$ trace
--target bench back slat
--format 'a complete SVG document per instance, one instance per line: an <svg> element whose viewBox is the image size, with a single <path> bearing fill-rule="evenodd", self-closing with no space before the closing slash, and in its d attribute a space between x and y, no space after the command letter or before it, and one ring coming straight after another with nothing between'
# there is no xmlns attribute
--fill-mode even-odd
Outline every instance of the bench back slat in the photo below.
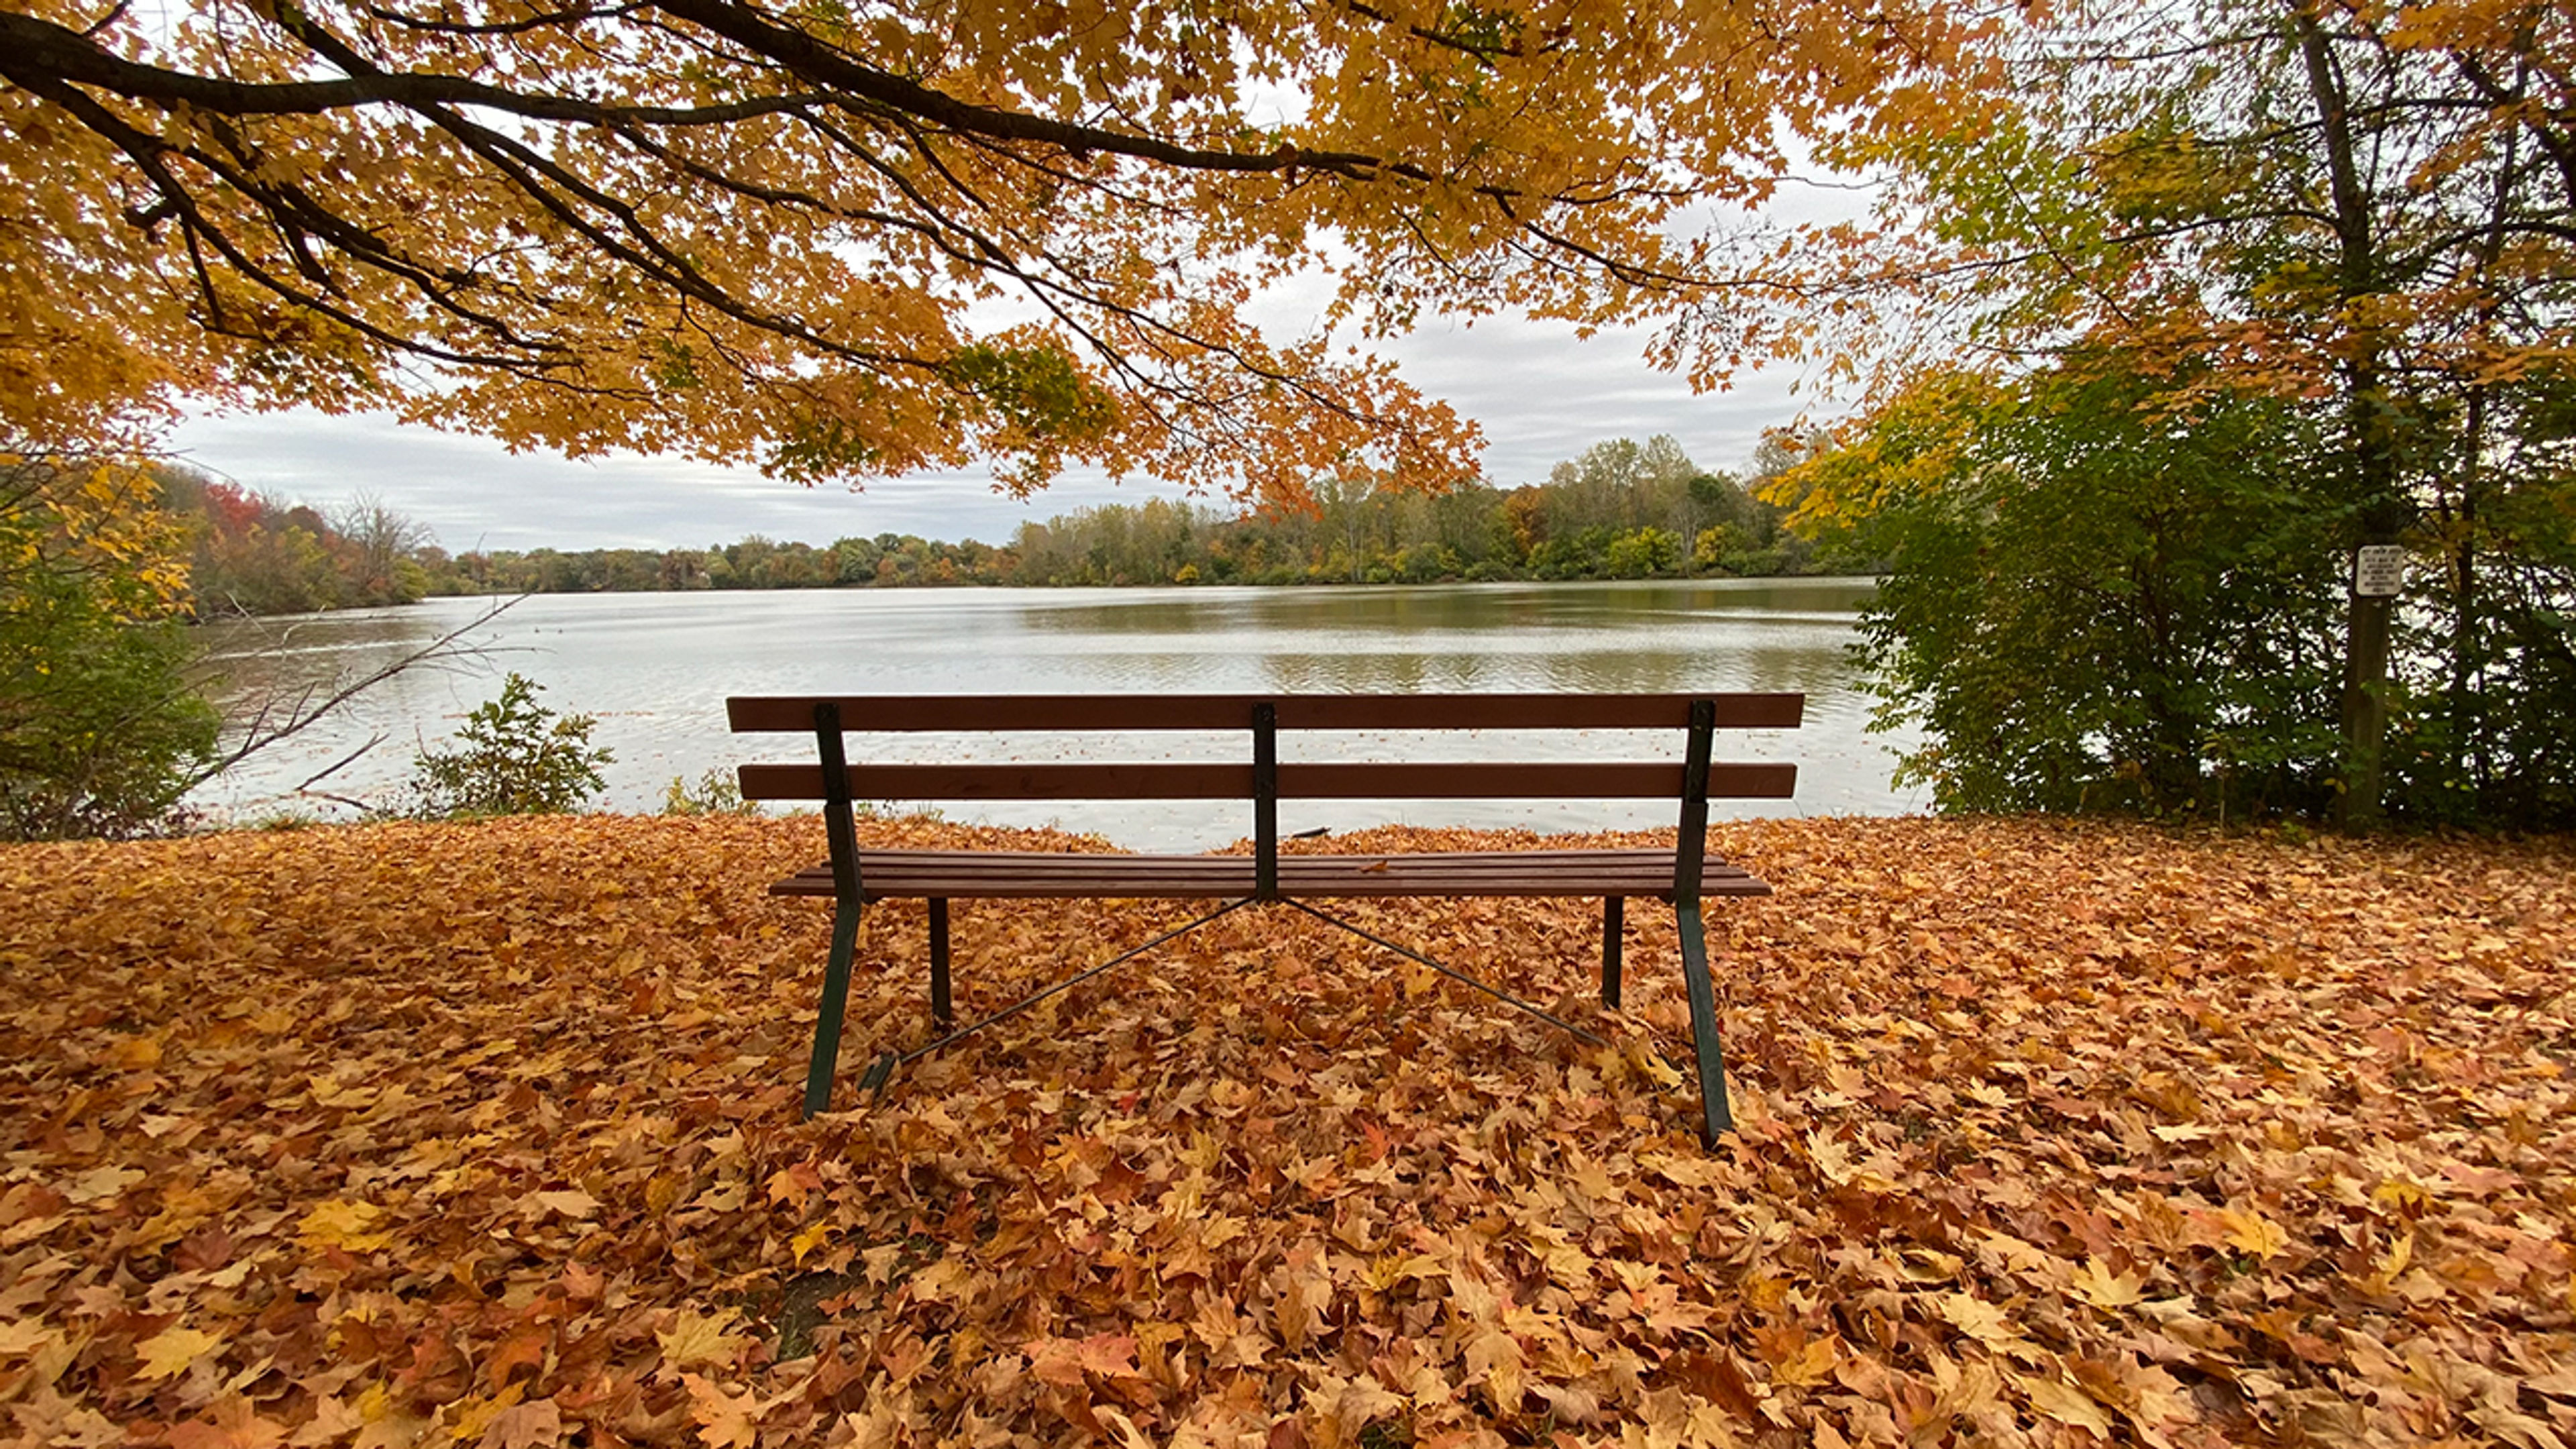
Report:
<svg viewBox="0 0 2576 1449"><path fill-rule="evenodd" d="M845 732L1226 731L1249 729L1252 707L1265 700L1275 703L1280 730L1366 730L1687 728L1692 699L1713 698L1719 729L1794 729L1802 722L1804 695L1797 693L1714 694L1488 694L936 696L765 696L728 698L727 707L732 732L813 732L815 706L828 699L838 706Z"/></svg>
<svg viewBox="0 0 2576 1449"><path fill-rule="evenodd" d="M1281 763L1277 790L1281 799L1436 799L1677 798L1684 782L1681 762L1459 762ZM853 799L906 801L1177 799L1247 799L1252 792L1253 772L1249 763L1003 763L999 764L859 764L846 767L849 793ZM747 800L824 800L825 776L819 764L749 764L738 767L740 789ZM1785 763L1713 764L1708 793L1720 799L1785 799L1793 796L1797 766Z"/></svg>

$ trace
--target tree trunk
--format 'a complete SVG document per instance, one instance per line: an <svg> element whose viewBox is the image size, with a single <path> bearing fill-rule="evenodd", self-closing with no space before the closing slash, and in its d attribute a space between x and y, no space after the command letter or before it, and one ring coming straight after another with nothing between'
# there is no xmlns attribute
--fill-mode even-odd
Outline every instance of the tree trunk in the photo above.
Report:
<svg viewBox="0 0 2576 1449"><path fill-rule="evenodd" d="M2293 18L2328 165L2338 257L2338 293L2346 308L2380 289L2370 201L2357 164L2345 82L2311 0L2300 0ZM2389 646L2393 599L2361 597L2348 583L2347 634L2342 716L2344 790L2338 808L2339 821L2347 830L2367 831L2382 819ZM2394 543L2406 512L2396 490L2396 452L2388 413L2381 341L2360 329L2343 364L2353 494L2359 526L2354 544Z"/></svg>

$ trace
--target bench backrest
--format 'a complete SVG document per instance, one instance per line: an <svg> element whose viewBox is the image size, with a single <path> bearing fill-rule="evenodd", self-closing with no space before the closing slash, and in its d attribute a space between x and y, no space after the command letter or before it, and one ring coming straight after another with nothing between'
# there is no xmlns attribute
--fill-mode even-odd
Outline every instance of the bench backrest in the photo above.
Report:
<svg viewBox="0 0 2576 1449"><path fill-rule="evenodd" d="M1270 710L1269 730L1408 731L1692 728L1694 704L1707 705L1708 729L1788 729L1801 723L1804 696L1794 693L1725 694L1191 695L736 697L726 702L732 731L831 735L836 743L811 762L743 765L738 778L745 799L819 801L831 798L823 761L839 754L841 732L1021 733L1025 732L1248 731L1257 736L1246 761L1198 763L975 763L842 765L849 798L898 801L1260 798L1260 710ZM1683 798L1688 748L1665 761L1428 762L1418 761L1274 763L1277 799L1396 799ZM1709 763L1706 787L1710 798L1777 799L1794 795L1794 763Z"/></svg>
<svg viewBox="0 0 2576 1449"><path fill-rule="evenodd" d="M1794 764L1716 764L1711 757L1715 729L1793 729L1803 716L1803 694L1199 695L738 697L727 700L734 732L812 732L816 741L816 764L744 764L737 774L746 800L822 800L839 900L857 902L861 883L852 800L1249 799L1253 805L1257 900L1277 898L1278 802L1284 798L1673 798L1680 804L1674 899L1697 902L1709 798L1788 798L1795 788ZM1276 736L1282 730L1426 731L1476 729L1678 729L1685 742L1679 762L1463 762L1279 763ZM1066 763L848 764L843 732L1235 731L1251 736L1248 763Z"/></svg>

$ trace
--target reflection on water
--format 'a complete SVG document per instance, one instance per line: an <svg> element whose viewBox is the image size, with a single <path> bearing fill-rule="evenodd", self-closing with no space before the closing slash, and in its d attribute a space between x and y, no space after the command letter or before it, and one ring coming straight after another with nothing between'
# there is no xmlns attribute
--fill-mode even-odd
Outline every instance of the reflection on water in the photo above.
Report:
<svg viewBox="0 0 2576 1449"><path fill-rule="evenodd" d="M797 742L727 734L721 702L736 693L1369 692L1799 690L1809 695L1806 728L1722 740L1721 757L1795 759L1802 767L1798 800L1737 808L1805 813L1897 813L1922 803L1890 789L1888 746L1864 733L1868 701L1853 693L1844 648L1867 581L1804 580L1371 588L1039 590L1006 589L549 596L526 599L470 636L486 652L478 669L406 673L363 698L346 716L259 757L203 797L210 808L254 811L377 739L313 789L383 801L421 747L439 741L513 669L545 685L548 706L598 715L596 739L616 752L606 804L620 810L657 809L668 780L755 758L793 758ZM475 618L484 602L454 599L415 607L208 626L205 637L236 711L378 666ZM1668 808L1595 803L1319 802L1291 804L1286 828L1355 826L1384 820L1565 829L1669 824ZM1248 831L1249 808L1228 804L1066 804L972 806L954 813L1009 823L1058 822L1140 847L1193 848L1234 840ZM853 758L1235 758L1242 738L1181 736L1137 741L1047 734L997 740L854 736ZM1311 736L1282 741L1286 757L1659 757L1677 749L1672 739L1616 732L1527 737L1484 733L1398 743Z"/></svg>

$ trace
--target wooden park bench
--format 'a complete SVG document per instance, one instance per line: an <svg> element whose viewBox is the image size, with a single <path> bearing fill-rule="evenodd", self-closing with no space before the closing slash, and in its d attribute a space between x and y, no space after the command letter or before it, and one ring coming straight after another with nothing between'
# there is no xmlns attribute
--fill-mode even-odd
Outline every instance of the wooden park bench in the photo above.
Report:
<svg viewBox="0 0 2576 1449"><path fill-rule="evenodd" d="M1623 910L1627 897L1661 897L1675 908L1695 1044L1705 1142L1732 1128L1700 907L1705 897L1769 895L1768 884L1705 852L1709 799L1790 797L1795 765L1713 763L1715 730L1796 728L1804 708L1801 694L1646 695L1632 694L1142 696L736 697L727 702L733 731L811 734L815 763L742 765L738 782L747 801L821 801L830 859L773 885L773 894L832 898L834 925L804 1103L807 1117L828 1108L861 909L869 901L915 897L928 901L931 1014L939 1036L912 1051L879 1055L862 1079L862 1090L882 1090L894 1070L1241 907L1278 903L1331 923L1597 1044L1600 1038L1510 994L1314 907L1312 899L1379 897L1600 897L1605 901L1601 1000L1620 1005ZM1277 823L1280 800L1672 798L1680 816L1675 848L1283 855ZM859 849L852 800L893 801L1240 799L1252 804L1254 853L1222 856ZM1223 902L1211 912L959 1029L951 1012L948 902L963 898L1190 898ZM1662 762L1279 762L1280 731L1602 730L1672 729L1681 748ZM850 763L844 755L844 732L1023 732L1244 731L1248 758L1222 763Z"/></svg>

